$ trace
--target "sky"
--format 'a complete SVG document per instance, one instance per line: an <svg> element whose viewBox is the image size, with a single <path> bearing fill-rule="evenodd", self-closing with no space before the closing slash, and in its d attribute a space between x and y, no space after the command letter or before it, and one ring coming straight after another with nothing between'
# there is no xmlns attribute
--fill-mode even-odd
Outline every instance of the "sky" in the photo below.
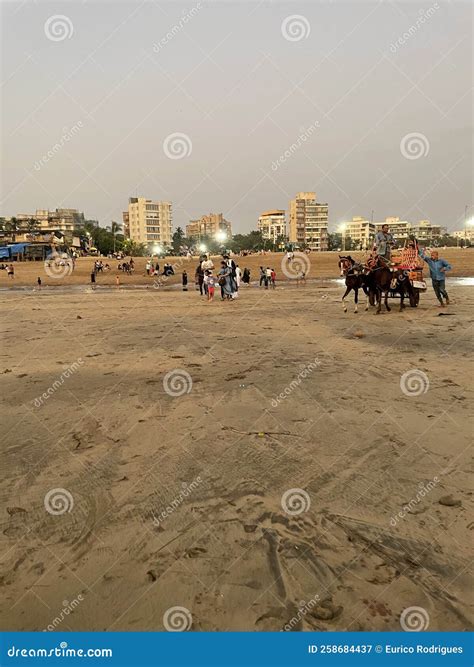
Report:
<svg viewBox="0 0 474 667"><path fill-rule="evenodd" d="M210 212L222 212L237 233L254 229L261 211L287 207L298 191L316 191L318 201L328 203L330 229L358 214L379 221L393 215L414 222L425 218L454 230L463 227L465 214L472 215L472 3L456 0L420 3L413 1L210 2L104 1L31 2L27 0L1 4L1 216L33 212L38 208L74 207L104 225L121 220L130 195L172 201L174 228Z"/></svg>

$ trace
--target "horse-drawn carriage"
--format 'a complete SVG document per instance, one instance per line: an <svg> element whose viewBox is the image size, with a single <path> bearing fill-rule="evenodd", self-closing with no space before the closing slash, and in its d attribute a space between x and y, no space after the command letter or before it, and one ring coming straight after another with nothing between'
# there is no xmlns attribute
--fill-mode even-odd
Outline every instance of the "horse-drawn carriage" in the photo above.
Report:
<svg viewBox="0 0 474 667"><path fill-rule="evenodd" d="M405 290L405 297L408 298L411 307L418 307L420 296L420 292L426 291L427 286L423 276L423 260L419 257L418 250L418 246L416 242L411 242L399 250L392 252L391 260L393 265L393 270L397 272L401 270L405 272L413 289ZM389 294L390 299L401 295L391 290Z"/></svg>
<svg viewBox="0 0 474 667"><path fill-rule="evenodd" d="M390 263L374 251L365 262L356 261L350 256L339 256L339 267L341 271L341 275L345 277L346 291L342 298L343 308L346 313L345 299L350 291L354 290L355 312L357 312L358 292L361 288L367 297L366 311L370 305L377 305L377 313L380 312L383 297L386 309L389 312L388 298L400 298L400 311L404 308L404 299L407 298L411 307L418 307L421 292L426 290L426 283L423 277L423 262L419 256L416 239L405 243L404 247L392 252Z"/></svg>

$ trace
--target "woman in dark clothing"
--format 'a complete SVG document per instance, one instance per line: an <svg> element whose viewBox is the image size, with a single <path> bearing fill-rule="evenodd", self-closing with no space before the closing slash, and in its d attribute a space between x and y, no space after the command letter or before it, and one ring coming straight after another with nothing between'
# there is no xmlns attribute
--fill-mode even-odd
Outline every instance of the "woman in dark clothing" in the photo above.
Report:
<svg viewBox="0 0 474 667"><path fill-rule="evenodd" d="M250 270L247 268L245 268L243 272L242 281L245 284L249 285L250 281Z"/></svg>
<svg viewBox="0 0 474 667"><path fill-rule="evenodd" d="M203 295L204 291L203 289L204 277L204 271L201 266L201 263L199 263L196 269L195 276L195 280L199 287L200 294Z"/></svg>

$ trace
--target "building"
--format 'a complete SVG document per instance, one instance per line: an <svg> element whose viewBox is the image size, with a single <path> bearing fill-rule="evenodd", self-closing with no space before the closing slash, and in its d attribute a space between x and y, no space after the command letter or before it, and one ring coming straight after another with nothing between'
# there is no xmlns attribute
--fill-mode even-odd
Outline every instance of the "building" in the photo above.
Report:
<svg viewBox="0 0 474 667"><path fill-rule="evenodd" d="M38 223L36 227L38 231L59 231L71 234L73 230L80 226L85 217L76 209L57 208L56 210L42 209L37 209L35 214L27 214L23 213L17 214L16 218L21 225L27 225L29 221L34 220Z"/></svg>
<svg viewBox="0 0 474 667"><path fill-rule="evenodd" d="M186 237L190 239L199 239L202 237L216 237L217 233L225 234L226 238L231 238L232 236L231 223L225 220L222 213L209 213L208 215L204 215L199 219L190 221L190 222L186 227Z"/></svg>
<svg viewBox="0 0 474 667"><path fill-rule="evenodd" d="M462 240L466 241L470 243L474 243L474 226L470 225L466 225L464 229L455 231L450 234L459 241Z"/></svg>
<svg viewBox="0 0 474 667"><path fill-rule="evenodd" d="M351 221L342 223L341 228L341 233L343 241L343 248L346 248L346 242L349 238L352 240L354 249L361 250L366 250L372 247L374 239L376 227L374 223L362 217L353 217Z"/></svg>
<svg viewBox="0 0 474 667"><path fill-rule="evenodd" d="M284 210L270 210L262 213L259 217L257 226L264 239L269 240L275 243L277 239L282 237L286 239L287 237L286 222L286 215Z"/></svg>
<svg viewBox="0 0 474 667"><path fill-rule="evenodd" d="M124 225L127 220L127 237L136 242L146 244L151 252L153 250L153 246L160 245L168 248L172 242L172 203L168 201L155 201L141 197L129 197L128 216L124 212L123 217Z"/></svg>
<svg viewBox="0 0 474 667"><path fill-rule="evenodd" d="M397 242L403 242L409 238L412 233L411 224L407 221L402 221L397 217L387 217L384 222L379 222L375 223L375 231L377 232L381 230L383 225L388 225L389 231Z"/></svg>
<svg viewBox="0 0 474 667"><path fill-rule="evenodd" d="M123 229L123 233L125 238L130 238L129 214L128 211L124 211L122 214Z"/></svg>
<svg viewBox="0 0 474 667"><path fill-rule="evenodd" d="M311 250L322 251L328 250L328 205L316 202L316 192L299 192L296 196L290 203L289 234L289 241L294 244L308 246Z"/></svg>
<svg viewBox="0 0 474 667"><path fill-rule="evenodd" d="M439 239L447 233L447 228L439 225L435 225L431 224L429 220L420 220L417 224L412 226L411 230L413 235L420 241L428 241L436 239Z"/></svg>

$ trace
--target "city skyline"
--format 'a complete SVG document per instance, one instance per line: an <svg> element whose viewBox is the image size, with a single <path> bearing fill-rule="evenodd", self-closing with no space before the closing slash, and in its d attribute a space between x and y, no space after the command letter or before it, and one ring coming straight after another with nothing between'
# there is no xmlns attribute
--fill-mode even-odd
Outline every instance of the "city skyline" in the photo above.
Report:
<svg viewBox="0 0 474 667"><path fill-rule="evenodd" d="M298 191L317 191L320 201L329 202L329 230L357 215L380 220L392 216L415 221L428 219L453 231L462 227L467 204L471 218L471 50L469 22L473 11L469 3L406 3L402 2L332 3L126 3L111 7L100 3L3 3L3 39L2 214L7 217L38 208L78 208L103 225L122 220L124 200L137 195L173 202L173 228L183 227L206 210L221 211L232 222L234 234L253 230L259 213L272 207L288 210L288 203Z"/></svg>

